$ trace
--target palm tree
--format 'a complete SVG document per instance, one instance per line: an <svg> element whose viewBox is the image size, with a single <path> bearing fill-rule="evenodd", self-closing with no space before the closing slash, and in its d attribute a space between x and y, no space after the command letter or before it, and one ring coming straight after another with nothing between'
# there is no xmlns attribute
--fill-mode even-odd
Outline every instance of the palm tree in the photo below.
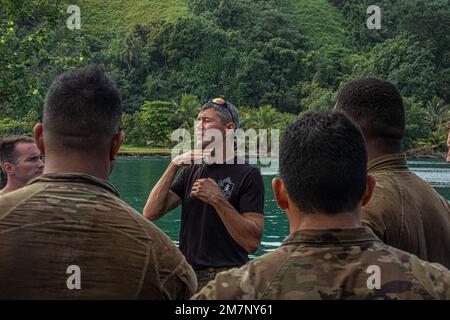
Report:
<svg viewBox="0 0 450 320"><path fill-rule="evenodd" d="M440 98L435 96L432 100L427 102L425 110L426 110L426 118L432 125L434 130L450 118L450 106L444 103L446 102Z"/></svg>
<svg viewBox="0 0 450 320"><path fill-rule="evenodd" d="M439 152L444 152L446 149L446 145L448 133L446 126L442 125L440 125L436 130L432 131L426 139L421 139L417 141L417 147L427 149Z"/></svg>
<svg viewBox="0 0 450 320"><path fill-rule="evenodd" d="M262 129L277 128L280 123L280 113L274 108L270 105L265 105L260 108L256 110L248 110L242 120L242 127L248 129L252 128L257 130L258 129Z"/></svg>
<svg viewBox="0 0 450 320"><path fill-rule="evenodd" d="M271 129L270 131L267 132L267 142L268 150L270 153L271 147L271 140L272 134L271 130L273 129L278 129L281 125L282 118L280 113L274 108L270 105L265 105L260 108L256 110L252 109L246 111L242 120L242 127L246 129L254 129L258 132L259 129Z"/></svg>
<svg viewBox="0 0 450 320"><path fill-rule="evenodd" d="M193 126L194 121L196 118L200 108L200 104L195 96L187 94L182 94L181 98L179 103L174 102L175 108L176 106L174 117L174 121L178 124L179 128L182 128L190 130Z"/></svg>
<svg viewBox="0 0 450 320"><path fill-rule="evenodd" d="M138 66L141 59L141 55L140 50L142 44L140 43L139 38L135 35L131 33L127 33L124 37L119 40L117 40L114 47L116 59L122 64L125 65L129 75L135 72L136 67Z"/></svg>

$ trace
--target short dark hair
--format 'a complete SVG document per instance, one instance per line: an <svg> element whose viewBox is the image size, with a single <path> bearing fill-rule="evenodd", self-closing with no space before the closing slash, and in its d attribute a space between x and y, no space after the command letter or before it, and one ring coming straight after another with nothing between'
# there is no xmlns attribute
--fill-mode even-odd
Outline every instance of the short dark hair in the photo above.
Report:
<svg viewBox="0 0 450 320"><path fill-rule="evenodd" d="M235 129L238 129L240 124L239 113L236 107L231 103L230 102L223 99L225 103L224 105L220 105L213 102L216 99L212 99L208 101L201 107L200 112L202 112L208 109L212 109L217 111L221 120L223 124L228 124L226 123L233 122L235 125Z"/></svg>
<svg viewBox="0 0 450 320"><path fill-rule="evenodd" d="M405 114L403 100L399 91L396 86L388 81L373 77L367 77L349 82L337 95L336 110L342 111L349 115L362 129L366 137L375 138L400 140L403 138L405 129Z"/></svg>
<svg viewBox="0 0 450 320"><path fill-rule="evenodd" d="M35 143L35 139L25 136L20 136L15 135L11 136L8 136L0 138L0 162L2 166L6 163L16 164L17 160L16 145L20 143Z"/></svg>
<svg viewBox="0 0 450 320"><path fill-rule="evenodd" d="M67 149L79 150L91 150L99 146L103 146L111 142L114 134L118 132L122 112L121 99L114 83L105 72L103 66L95 64L90 65L63 73L54 80L47 94L44 107L43 117L44 131L51 139L51 144Z"/></svg>
<svg viewBox="0 0 450 320"><path fill-rule="evenodd" d="M367 153L364 138L360 128L349 118L341 112L322 111L322 112L307 113L301 118L291 123L285 130L280 147L280 177L284 182L289 196L294 202L298 208L306 213L319 213L334 214L354 210L364 194L367 180Z"/></svg>

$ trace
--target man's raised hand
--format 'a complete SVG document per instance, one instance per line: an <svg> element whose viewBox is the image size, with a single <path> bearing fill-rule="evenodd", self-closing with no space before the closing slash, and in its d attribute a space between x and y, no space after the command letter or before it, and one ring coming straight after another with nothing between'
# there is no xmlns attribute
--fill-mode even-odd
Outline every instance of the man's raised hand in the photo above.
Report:
<svg viewBox="0 0 450 320"><path fill-rule="evenodd" d="M203 160L205 157L210 156L211 151L205 150L195 150L193 151L189 151L179 155L172 160L171 162L178 168L198 162L198 160Z"/></svg>

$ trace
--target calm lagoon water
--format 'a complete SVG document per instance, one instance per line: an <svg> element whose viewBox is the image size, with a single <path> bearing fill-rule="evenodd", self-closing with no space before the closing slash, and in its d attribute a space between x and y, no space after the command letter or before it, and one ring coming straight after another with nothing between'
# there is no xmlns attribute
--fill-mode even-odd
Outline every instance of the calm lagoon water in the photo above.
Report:
<svg viewBox="0 0 450 320"><path fill-rule="evenodd" d="M141 158L123 157L117 159L115 168L111 177L112 183L117 187L121 194L122 199L133 207L141 213L151 189L154 186L166 168L169 162L169 158ZM271 182L273 175L263 175L266 192L265 199L265 228L261 248L254 254L257 256L269 251L273 250L278 247L289 232L288 223L283 211L278 208L274 199L271 187ZM407 162L413 171L423 179L429 183L443 196L450 201L450 164L442 161L432 160L416 160ZM155 223L173 240L178 243L180 219L180 208L176 208Z"/></svg>

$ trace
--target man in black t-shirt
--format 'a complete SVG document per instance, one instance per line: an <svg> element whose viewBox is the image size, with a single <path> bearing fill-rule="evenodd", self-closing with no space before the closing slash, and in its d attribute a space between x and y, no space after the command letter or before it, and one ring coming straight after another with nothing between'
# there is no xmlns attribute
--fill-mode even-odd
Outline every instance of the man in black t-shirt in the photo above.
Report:
<svg viewBox="0 0 450 320"><path fill-rule="evenodd" d="M201 154L188 152L173 159L163 175L151 191L143 212L144 216L152 220L159 219L180 204L182 205L180 236L179 248L197 273L199 289L215 277L215 273L234 267L243 266L248 260L248 253L253 253L259 248L264 225L263 211L264 207L264 185L259 169L251 166L233 154L228 158L208 164L203 161L199 164L194 164L194 160L202 160L206 152ZM236 108L230 103L220 98L208 101L201 109L198 116L197 133L205 137L209 129L219 130L225 142L229 130L236 130L239 125L239 116ZM203 139L201 148L204 152L213 139ZM227 143L222 143L218 149L225 155ZM177 172L184 164L188 166L174 179Z"/></svg>

